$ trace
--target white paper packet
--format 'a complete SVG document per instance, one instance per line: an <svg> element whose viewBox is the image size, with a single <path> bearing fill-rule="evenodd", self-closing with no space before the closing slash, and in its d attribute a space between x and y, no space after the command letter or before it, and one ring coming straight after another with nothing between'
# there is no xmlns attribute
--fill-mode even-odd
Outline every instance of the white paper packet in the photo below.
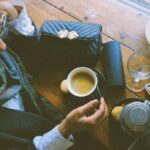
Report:
<svg viewBox="0 0 150 150"><path fill-rule="evenodd" d="M22 7L22 11L20 13L19 18L15 19L11 21L7 21L6 26L10 31L14 33L20 35L18 34L22 34L26 36L32 36L34 33L35 28L34 27L32 24L32 22L28 15L26 10L25 3L22 1L18 1L13 0L9 1L6 1L10 3L11 3L11 4L16 6L20 6Z"/></svg>

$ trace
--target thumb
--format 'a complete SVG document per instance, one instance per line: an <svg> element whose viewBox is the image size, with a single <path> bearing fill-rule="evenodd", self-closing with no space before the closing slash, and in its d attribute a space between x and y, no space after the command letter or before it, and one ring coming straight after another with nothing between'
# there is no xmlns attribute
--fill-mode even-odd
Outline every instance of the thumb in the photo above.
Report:
<svg viewBox="0 0 150 150"><path fill-rule="evenodd" d="M6 45L2 40L1 38L0 41L0 51L2 51L6 50Z"/></svg>

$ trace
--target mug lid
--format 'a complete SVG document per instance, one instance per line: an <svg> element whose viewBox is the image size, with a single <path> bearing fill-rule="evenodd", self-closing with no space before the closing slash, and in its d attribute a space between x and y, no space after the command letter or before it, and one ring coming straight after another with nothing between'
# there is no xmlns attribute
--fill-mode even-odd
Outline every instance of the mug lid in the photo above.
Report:
<svg viewBox="0 0 150 150"><path fill-rule="evenodd" d="M142 133L149 129L150 129L150 107L147 105L141 102L134 102L132 103L128 103L130 104L126 105L122 112L122 116L125 123L129 129L137 133Z"/></svg>

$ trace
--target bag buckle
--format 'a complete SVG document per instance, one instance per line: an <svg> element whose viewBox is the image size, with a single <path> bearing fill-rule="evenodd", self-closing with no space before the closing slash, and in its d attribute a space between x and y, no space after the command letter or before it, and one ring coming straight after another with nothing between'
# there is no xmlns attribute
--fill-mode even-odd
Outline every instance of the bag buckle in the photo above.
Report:
<svg viewBox="0 0 150 150"><path fill-rule="evenodd" d="M74 39L78 38L79 36L76 31L70 31L70 32L67 30L59 30L61 31L57 32L58 37L62 39L65 38L67 38L71 40Z"/></svg>

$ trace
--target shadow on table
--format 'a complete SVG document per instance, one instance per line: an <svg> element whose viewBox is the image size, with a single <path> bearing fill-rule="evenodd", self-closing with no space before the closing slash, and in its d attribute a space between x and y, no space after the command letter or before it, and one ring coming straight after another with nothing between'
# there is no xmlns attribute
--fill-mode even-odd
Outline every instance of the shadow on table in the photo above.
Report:
<svg viewBox="0 0 150 150"><path fill-rule="evenodd" d="M81 133L83 134L80 134L77 136L78 140L75 139L75 143L76 143L74 146L69 149L70 150L109 150L98 141L94 138L93 138L89 135L85 133Z"/></svg>

